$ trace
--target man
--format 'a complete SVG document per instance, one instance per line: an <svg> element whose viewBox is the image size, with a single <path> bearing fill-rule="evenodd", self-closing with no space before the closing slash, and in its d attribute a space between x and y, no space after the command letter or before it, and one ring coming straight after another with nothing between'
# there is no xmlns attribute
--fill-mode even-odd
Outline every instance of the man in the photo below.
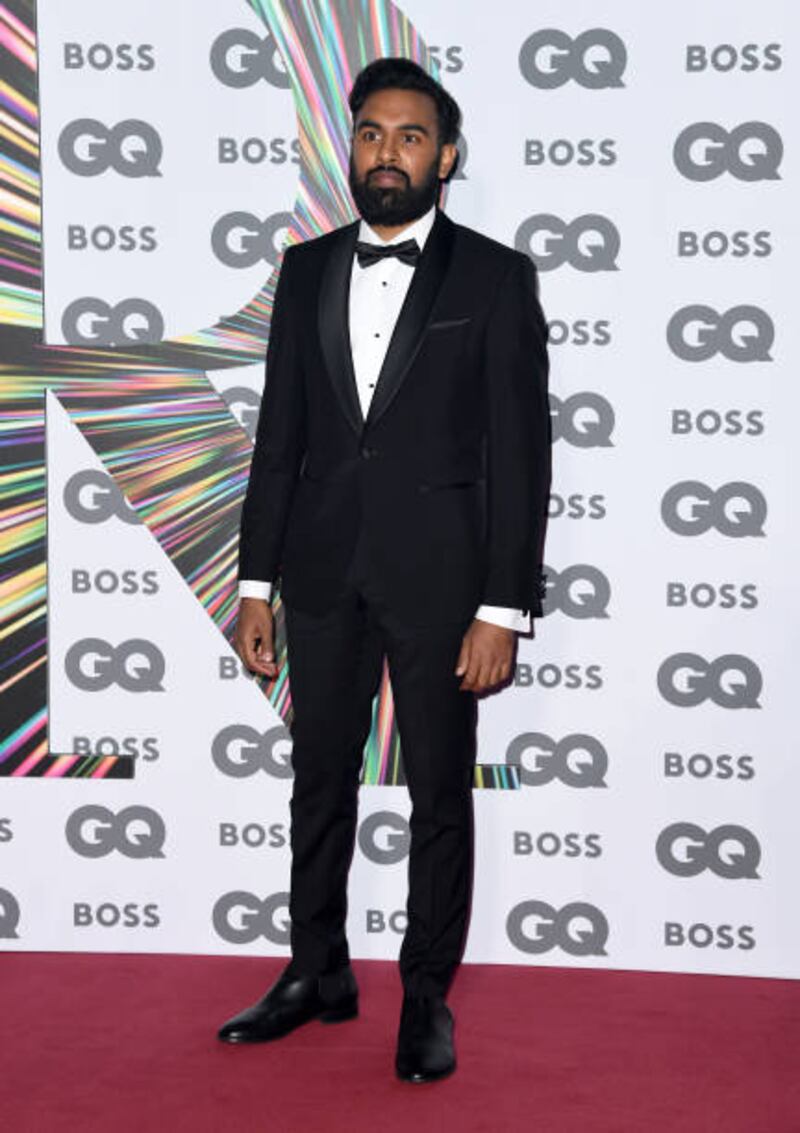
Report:
<svg viewBox="0 0 800 1133"><path fill-rule="evenodd" d="M267 378L241 526L237 647L250 670L276 676L270 587L279 576L285 609L291 690L294 782L291 806L291 962L263 999L222 1026L219 1037L232 1043L273 1039L314 1018L333 1023L357 1015L357 994L345 933L347 877L356 829L359 774L384 655L388 660L404 767L412 802L407 926L399 961L404 990L396 1059L397 1075L415 1083L442 1077L455 1069L452 1016L444 1000L461 955L468 917L472 866L471 794L475 743L475 695L506 681L511 671L515 637L541 609L540 569L550 473L546 333L530 259L449 220L436 208L440 190L456 164L460 112L454 100L416 64L402 59L381 59L359 73L349 98L354 123L349 182L362 221L287 250L277 290L267 357Z"/></svg>

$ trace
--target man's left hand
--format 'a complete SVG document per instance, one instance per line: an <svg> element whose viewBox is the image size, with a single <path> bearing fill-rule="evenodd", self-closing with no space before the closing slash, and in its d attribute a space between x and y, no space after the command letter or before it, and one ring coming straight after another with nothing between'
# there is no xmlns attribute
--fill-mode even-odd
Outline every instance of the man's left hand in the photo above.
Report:
<svg viewBox="0 0 800 1133"><path fill-rule="evenodd" d="M459 689L478 693L483 692L505 681L511 673L515 641L515 631L475 618L464 635L455 671L456 676L464 676Z"/></svg>

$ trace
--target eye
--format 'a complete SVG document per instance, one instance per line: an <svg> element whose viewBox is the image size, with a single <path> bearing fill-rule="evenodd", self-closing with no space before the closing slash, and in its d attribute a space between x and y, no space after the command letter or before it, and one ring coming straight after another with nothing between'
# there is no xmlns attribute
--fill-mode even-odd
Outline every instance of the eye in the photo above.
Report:
<svg viewBox="0 0 800 1133"><path fill-rule="evenodd" d="M360 139L365 142L374 142L379 136L377 131L373 129L363 129L360 134Z"/></svg>
<svg viewBox="0 0 800 1133"><path fill-rule="evenodd" d="M407 134L403 135L405 143L415 144L421 141L419 135L415 134Z"/></svg>

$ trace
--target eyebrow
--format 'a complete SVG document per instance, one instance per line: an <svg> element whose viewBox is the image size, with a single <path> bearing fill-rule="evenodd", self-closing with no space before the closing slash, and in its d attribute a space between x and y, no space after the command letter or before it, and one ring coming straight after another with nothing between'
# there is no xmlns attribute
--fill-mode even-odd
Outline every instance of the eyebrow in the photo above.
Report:
<svg viewBox="0 0 800 1133"><path fill-rule="evenodd" d="M397 127L397 129L407 131L412 130L417 131L427 136L429 135L429 130L421 124L417 123L405 123ZM359 122L357 129L360 130L366 127L381 129L384 128L380 123L374 120L364 119Z"/></svg>

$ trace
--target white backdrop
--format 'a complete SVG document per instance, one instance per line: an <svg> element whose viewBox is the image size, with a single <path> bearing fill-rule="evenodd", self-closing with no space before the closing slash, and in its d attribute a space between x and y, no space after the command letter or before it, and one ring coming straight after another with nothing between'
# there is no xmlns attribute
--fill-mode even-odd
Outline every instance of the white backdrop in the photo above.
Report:
<svg viewBox="0 0 800 1133"><path fill-rule="evenodd" d="M787 0L653 6L622 0L491 4L412 0L402 8L441 61L440 77L464 108L465 163L447 198L450 216L535 256L552 337L555 481L548 546L549 614L520 645L515 685L480 704L479 757L483 763L521 762L520 790L476 790L477 868L468 960L798 977L795 799L800 791L794 721L798 545L791 466L800 401L792 377L799 363L791 270L800 250L796 212L796 7ZM95 752L103 736L139 755L133 781L17 781L4 787L0 841L1 885L14 893L23 914L9 948L282 954L287 952L289 746L280 718L237 666L232 653L161 550L112 492L100 461L51 394L47 412L51 748ZM98 313L75 314L77 298L145 298L151 306L132 319L154 337L189 333L246 304L269 275L295 202L297 131L291 90L271 47L254 51L268 30L243 0L109 5L99 0L39 0L46 334L51 343L87 341ZM405 788L362 788L361 832L351 874L350 939L356 957L394 957L403 927L408 812ZM123 682L142 662L140 645L109 688L89 640L143 641L154 688L133 693ZM261 366L209 375L218 389L262 390ZM248 238L248 219L219 224L235 212L271 222ZM112 134L112 126L133 118L150 128ZM255 409L233 398L246 427ZM274 730L253 754L255 735Z"/></svg>

